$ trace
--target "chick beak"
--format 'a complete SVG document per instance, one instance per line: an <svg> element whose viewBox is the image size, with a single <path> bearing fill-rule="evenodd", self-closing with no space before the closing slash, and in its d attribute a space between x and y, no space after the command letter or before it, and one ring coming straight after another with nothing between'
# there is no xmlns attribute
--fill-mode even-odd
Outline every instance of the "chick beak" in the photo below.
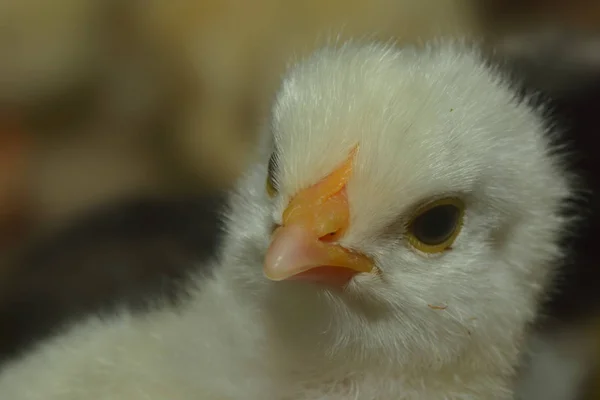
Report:
<svg viewBox="0 0 600 400"><path fill-rule="evenodd" d="M365 255L346 249L337 243L343 236L349 226L349 208L346 189L346 185L352 170L354 151L345 163L318 183L298 193L290 202L283 214L283 224L274 231L271 243L265 258L264 271L267 278L276 281L291 279L308 280L338 286L344 286L358 273L373 272L374 262Z"/></svg>

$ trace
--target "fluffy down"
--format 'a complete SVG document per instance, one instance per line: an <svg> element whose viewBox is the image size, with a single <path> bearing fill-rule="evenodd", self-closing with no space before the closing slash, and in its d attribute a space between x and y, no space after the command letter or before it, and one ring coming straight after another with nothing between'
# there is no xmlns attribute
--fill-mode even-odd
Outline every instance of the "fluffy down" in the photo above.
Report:
<svg viewBox="0 0 600 400"><path fill-rule="evenodd" d="M477 51L464 44L437 42L420 48L348 43L323 49L292 68L283 80L258 149L256 161L239 182L225 214L227 231L212 278L191 283L192 300L175 310L166 308L140 317L122 313L107 320L92 319L73 328L4 369L0 379L0 394L11 400L128 399L132 400L261 399L362 399L511 399L514 376L524 337L561 256L558 241L570 222L560 214L565 201L572 195L568 177L540 114L520 99L496 71L485 64ZM319 181L342 161L356 144L360 145L347 189L351 224L339 244L372 256L380 274L358 274L344 290L298 281L271 282L263 276L262 266L274 224L280 223L285 206L296 192ZM466 206L463 228L450 250L433 255L417 251L404 239L405 221L411 210L429 199L450 194L462 198ZM268 159L276 148L278 195L270 199L265 190Z"/></svg>

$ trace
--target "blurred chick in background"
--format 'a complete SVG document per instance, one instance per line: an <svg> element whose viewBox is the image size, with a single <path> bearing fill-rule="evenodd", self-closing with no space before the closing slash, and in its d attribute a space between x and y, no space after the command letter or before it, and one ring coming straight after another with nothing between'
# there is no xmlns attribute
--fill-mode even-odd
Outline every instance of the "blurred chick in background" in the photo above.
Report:
<svg viewBox="0 0 600 400"><path fill-rule="evenodd" d="M51 102L59 94L63 94L76 85L90 78L101 66L101 53L103 46L102 14L108 2L93 0L9 0L0 2L0 53L2 57L0 64L0 104L9 105L23 105L46 100Z"/></svg>
<svg viewBox="0 0 600 400"><path fill-rule="evenodd" d="M93 1L67 0L51 1L25 0L0 2L0 159L0 207L2 211L0 218L0 229L3 233L0 249L5 249L7 244L14 244L15 231L22 223L15 217L26 212L22 202L25 196L25 165L30 153L21 119L24 107L34 103L53 100L69 90L75 82L79 82L91 76L101 34L97 26L98 3Z"/></svg>
<svg viewBox="0 0 600 400"><path fill-rule="evenodd" d="M86 0L17 0L0 1L0 135L3 143L12 143L1 150L3 156L10 154L2 163L4 174L14 178L2 180L0 207L14 215L26 214L33 219L29 229L38 226L40 222L58 218L79 209L79 204L92 201L98 203L107 199L106 193L122 192L127 185L137 190L139 178L140 150L133 151L122 145L128 142L116 128L120 121L101 117L102 99L107 105L115 102L102 94L110 87L120 60L114 56L114 22L117 10L110 1ZM10 231L15 231L14 217L3 215L0 224ZM113 172L117 164L121 166L118 173ZM73 179L78 173L86 178ZM123 178L134 175L133 179ZM136 130L126 129L128 133Z"/></svg>

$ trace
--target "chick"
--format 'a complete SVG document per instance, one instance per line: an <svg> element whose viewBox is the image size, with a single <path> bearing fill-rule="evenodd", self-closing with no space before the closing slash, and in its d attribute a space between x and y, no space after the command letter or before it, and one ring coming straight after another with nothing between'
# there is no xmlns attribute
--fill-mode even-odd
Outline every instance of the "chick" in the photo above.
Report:
<svg viewBox="0 0 600 400"><path fill-rule="evenodd" d="M258 146L256 160L236 186L224 215L226 233L213 266L213 277L190 282L190 297L175 308L169 307L140 316L124 312L107 319L92 319L78 325L5 367L0 377L0 393L13 400L136 399L256 399L512 399L515 369L523 348L523 339L562 256L559 240L572 221L562 210L574 193L568 171L543 116L468 44L438 41L421 48L350 42L322 49L290 69L284 78Z"/></svg>

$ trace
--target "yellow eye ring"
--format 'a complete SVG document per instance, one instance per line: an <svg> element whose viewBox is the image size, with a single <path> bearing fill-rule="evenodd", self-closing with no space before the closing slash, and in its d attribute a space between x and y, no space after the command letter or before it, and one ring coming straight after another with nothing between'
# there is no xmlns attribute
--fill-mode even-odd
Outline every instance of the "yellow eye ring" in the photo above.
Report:
<svg viewBox="0 0 600 400"><path fill-rule="evenodd" d="M439 253L444 251L450 248L460 233L463 224L465 205L461 199L454 197L449 197L436 200L418 208L407 225L405 236L409 244L416 249L422 252L430 254Z"/></svg>
<svg viewBox="0 0 600 400"><path fill-rule="evenodd" d="M268 196L272 198L276 196L278 192L277 185L275 179L276 161L276 157L274 152L269 159L268 168L268 172L266 180L266 189Z"/></svg>

